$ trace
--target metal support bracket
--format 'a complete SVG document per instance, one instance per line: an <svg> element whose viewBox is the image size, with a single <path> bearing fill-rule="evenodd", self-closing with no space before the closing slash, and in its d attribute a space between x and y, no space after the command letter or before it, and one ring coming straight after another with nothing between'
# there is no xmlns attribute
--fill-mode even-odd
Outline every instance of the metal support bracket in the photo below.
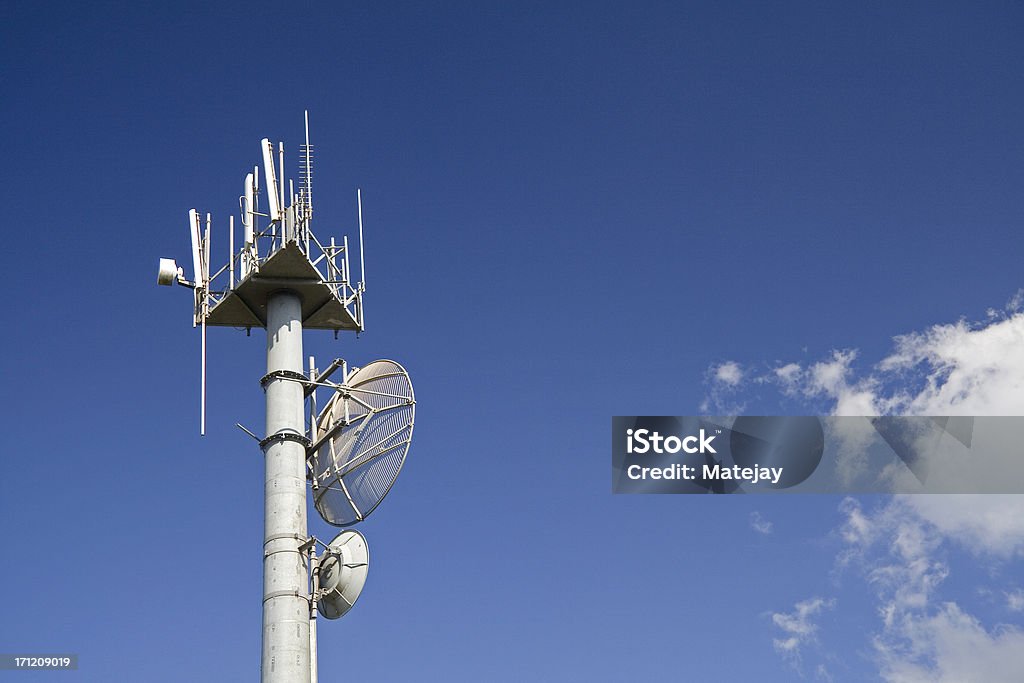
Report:
<svg viewBox="0 0 1024 683"><path fill-rule="evenodd" d="M264 449L270 444L281 441L292 441L302 444L308 450L311 444L310 440L303 435L293 432L278 432L268 436L259 442L260 448Z"/></svg>
<svg viewBox="0 0 1024 683"><path fill-rule="evenodd" d="M268 383L275 379L282 379L299 382L305 386L308 384L309 380L305 375L299 372L288 370L278 370L265 374L260 380L260 385L265 390Z"/></svg>

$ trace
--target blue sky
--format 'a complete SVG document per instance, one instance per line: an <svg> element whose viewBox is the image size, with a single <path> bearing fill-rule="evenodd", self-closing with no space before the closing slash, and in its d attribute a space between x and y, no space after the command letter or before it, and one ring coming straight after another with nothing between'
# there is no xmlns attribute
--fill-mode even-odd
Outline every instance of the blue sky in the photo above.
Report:
<svg viewBox="0 0 1024 683"><path fill-rule="evenodd" d="M366 331L361 337L306 334L307 356L398 359L410 370L417 392L417 429L409 460L391 495L363 526L374 561L365 592L353 613L320 629L322 679L404 680L955 680L961 661L900 648L906 641L1019 650L1022 531L1007 520L1022 505L1017 498L974 504L826 497L611 496L608 433L612 414L693 414L719 398L752 414L842 412L845 407L943 408L942 393L920 394L929 376L961 378L980 397L967 407L1019 414L1020 383L985 384L994 377L1020 378L1019 310L1024 178L1024 10L1014 3L496 3L310 5L47 3L8 5L0 13L5 239L4 457L0 459L1 651L77 651L82 668L60 680L247 680L258 675L263 467L256 446L232 425L262 426L263 336L211 330L209 435L198 438L198 334L190 327L188 296L154 285L157 256L188 262L187 211L194 206L215 215L214 253L226 257L224 230L263 136L297 149L307 108L317 152L314 231L323 236L355 233L355 187L363 188L367 259ZM937 573L918 575L924 602L901 602L875 570L923 564ZM907 385L895 336L908 334L916 373ZM756 382L796 363L800 383ZM903 616L899 632L878 617L887 606ZM834 350L858 350L837 366Z"/></svg>

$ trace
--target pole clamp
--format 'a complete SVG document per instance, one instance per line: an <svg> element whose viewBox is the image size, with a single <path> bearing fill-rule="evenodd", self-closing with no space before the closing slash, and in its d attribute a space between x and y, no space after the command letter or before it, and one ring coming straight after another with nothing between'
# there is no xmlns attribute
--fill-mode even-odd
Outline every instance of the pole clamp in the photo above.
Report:
<svg viewBox="0 0 1024 683"><path fill-rule="evenodd" d="M313 540L312 537L303 536L299 534L291 533L282 533L268 536L264 542L264 546L271 542L282 539L293 539L297 541L301 541L304 545Z"/></svg>
<svg viewBox="0 0 1024 683"><path fill-rule="evenodd" d="M275 370L264 375L260 380L260 385L265 390L268 383L276 379L282 379L296 381L304 385L308 385L309 379L303 373L289 370Z"/></svg>
<svg viewBox="0 0 1024 683"><path fill-rule="evenodd" d="M311 443L309 439L303 435L296 432L285 431L281 431L266 437L259 442L260 448L265 450L266 447L276 442L291 441L301 444L307 449L310 447Z"/></svg>
<svg viewBox="0 0 1024 683"><path fill-rule="evenodd" d="M310 597L306 595L302 595L298 590L283 590L281 591L277 591L266 594L263 598L263 602L265 603L269 600L280 597L293 597L301 599L307 602L310 602Z"/></svg>

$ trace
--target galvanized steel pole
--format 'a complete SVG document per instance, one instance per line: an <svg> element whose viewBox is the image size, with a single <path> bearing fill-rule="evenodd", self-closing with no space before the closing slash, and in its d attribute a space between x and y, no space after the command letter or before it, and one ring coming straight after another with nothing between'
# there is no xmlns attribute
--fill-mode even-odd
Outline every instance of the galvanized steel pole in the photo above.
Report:
<svg viewBox="0 0 1024 683"><path fill-rule="evenodd" d="M267 301L267 379L265 383L266 405L266 440L262 443L265 459L265 525L262 651L261 682L266 683L308 683L310 679L310 606L307 581L307 555L299 547L307 541L306 500L306 450L302 440L304 433L304 386L295 380L273 375L282 371L301 374L303 370L301 304L298 294L281 290L270 295Z"/></svg>

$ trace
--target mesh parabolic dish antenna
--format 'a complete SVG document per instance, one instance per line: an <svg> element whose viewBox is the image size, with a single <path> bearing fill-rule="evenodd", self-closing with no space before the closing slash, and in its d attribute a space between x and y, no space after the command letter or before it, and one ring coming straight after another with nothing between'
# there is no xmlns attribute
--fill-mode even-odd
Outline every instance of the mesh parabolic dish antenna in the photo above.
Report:
<svg viewBox="0 0 1024 683"><path fill-rule="evenodd" d="M378 360L351 372L318 417L318 439L313 453L314 501L317 511L327 523L336 526L348 526L364 520L379 504L390 489L404 464L413 431L415 401L411 381L405 369L394 360Z"/></svg>
<svg viewBox="0 0 1024 683"><path fill-rule="evenodd" d="M358 531L350 529L341 532L331 543L319 563L319 587L322 592L322 596L317 603L318 612L327 619L337 619L347 613L356 602L364 586L368 571L369 557L367 545L364 537Z"/></svg>

